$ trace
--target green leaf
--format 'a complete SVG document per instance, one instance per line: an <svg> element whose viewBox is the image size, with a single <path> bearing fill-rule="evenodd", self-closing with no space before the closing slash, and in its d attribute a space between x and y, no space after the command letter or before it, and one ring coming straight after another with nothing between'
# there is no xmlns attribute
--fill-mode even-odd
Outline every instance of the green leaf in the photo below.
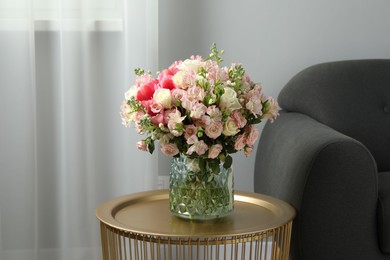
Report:
<svg viewBox="0 0 390 260"><path fill-rule="evenodd" d="M148 137L145 141L146 141L148 148L149 153L152 154L154 152L155 146L154 141L150 138L152 137Z"/></svg>
<svg viewBox="0 0 390 260"><path fill-rule="evenodd" d="M204 158L199 158L199 167L201 171L201 172L205 172L206 170L206 160L202 159Z"/></svg>
<svg viewBox="0 0 390 260"><path fill-rule="evenodd" d="M217 174L218 174L219 170L219 160L217 159L211 159L213 160L208 160L208 165L212 172L212 173Z"/></svg>
<svg viewBox="0 0 390 260"><path fill-rule="evenodd" d="M225 169L227 169L231 167L233 160L231 156L229 155L228 155L225 160L224 165L223 165Z"/></svg>
<svg viewBox="0 0 390 260"><path fill-rule="evenodd" d="M249 123L252 124L257 124L261 122L262 121L261 117L258 116L257 118L253 118L252 121L251 119Z"/></svg>

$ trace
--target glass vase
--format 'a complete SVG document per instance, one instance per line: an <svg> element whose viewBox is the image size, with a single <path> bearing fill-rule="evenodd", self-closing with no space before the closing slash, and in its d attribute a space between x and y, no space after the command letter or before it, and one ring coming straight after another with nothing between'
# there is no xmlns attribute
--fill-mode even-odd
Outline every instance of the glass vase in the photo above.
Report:
<svg viewBox="0 0 390 260"><path fill-rule="evenodd" d="M170 211L175 215L179 217L194 220L205 220L223 217L233 211L234 205L233 174L232 167L224 168L222 163L214 159L190 158L184 155L173 159L170 175L169 197Z"/></svg>

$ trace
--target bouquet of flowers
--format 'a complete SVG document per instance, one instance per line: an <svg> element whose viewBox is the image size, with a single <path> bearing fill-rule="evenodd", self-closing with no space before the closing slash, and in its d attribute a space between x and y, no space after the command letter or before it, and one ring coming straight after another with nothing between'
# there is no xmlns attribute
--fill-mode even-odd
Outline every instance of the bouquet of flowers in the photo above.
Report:
<svg viewBox="0 0 390 260"><path fill-rule="evenodd" d="M279 108L277 102L271 97L267 97L263 94L261 85L252 81L241 64L232 64L228 67L220 67L223 51L219 51L213 43L209 57L193 56L183 61L175 61L172 65L160 72L155 77L141 69L134 70L137 76L135 83L125 94L125 98L121 107L121 115L123 124L128 127L134 122L137 132L147 137L137 143L138 149L153 153L155 146L155 140L159 142L161 150L165 155L177 157L182 154L191 158L197 158L210 162L223 163L225 168L231 167L232 161L231 154L242 150L246 157L252 152L254 144L259 135L259 131L254 125L259 123L264 119L274 120L278 115Z"/></svg>

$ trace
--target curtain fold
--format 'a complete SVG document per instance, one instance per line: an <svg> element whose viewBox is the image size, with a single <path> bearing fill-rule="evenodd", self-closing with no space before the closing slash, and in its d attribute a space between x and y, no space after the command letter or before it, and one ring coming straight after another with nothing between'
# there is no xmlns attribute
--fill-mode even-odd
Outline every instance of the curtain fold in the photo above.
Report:
<svg viewBox="0 0 390 260"><path fill-rule="evenodd" d="M98 222L95 217L95 208L104 201L123 194L157 188L157 157L136 151L135 144L140 138L133 129L127 129L122 126L119 112L123 94L129 87L134 78L132 71L136 66L156 71L158 62L158 4L156 0L108 1L51 1L38 0L22 2L4 1L0 7L0 235L0 260L25 259L100 259L100 236Z"/></svg>

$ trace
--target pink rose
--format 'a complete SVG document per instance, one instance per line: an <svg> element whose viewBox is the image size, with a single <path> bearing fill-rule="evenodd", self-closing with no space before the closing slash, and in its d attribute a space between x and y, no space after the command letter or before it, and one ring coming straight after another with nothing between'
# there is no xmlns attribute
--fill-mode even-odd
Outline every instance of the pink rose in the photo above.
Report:
<svg viewBox="0 0 390 260"><path fill-rule="evenodd" d="M178 154L179 152L179 150L176 144L174 143L166 143L168 144L164 144L161 146L161 150L163 153L164 154L168 156L174 156Z"/></svg>
<svg viewBox="0 0 390 260"><path fill-rule="evenodd" d="M238 151L239 150L243 149L245 147L246 143L246 139L245 134L240 134L242 135L239 135L235 141L234 148L234 149Z"/></svg>
<svg viewBox="0 0 390 260"><path fill-rule="evenodd" d="M147 148L147 145L145 141L144 140L140 140L142 141L137 142L137 148L140 150L145 151L149 150Z"/></svg>
<svg viewBox="0 0 390 260"><path fill-rule="evenodd" d="M259 136L259 131L255 126L251 125L249 125L245 130L247 133L246 144L251 145L253 145L256 141Z"/></svg>
<svg viewBox="0 0 390 260"><path fill-rule="evenodd" d="M156 103L152 103L150 106L151 111L156 114L161 112L161 111L163 108L164 107L160 104Z"/></svg>
<svg viewBox="0 0 390 260"><path fill-rule="evenodd" d="M223 126L222 123L218 122L215 122L211 121L210 124L206 125L205 128L205 134L212 139L214 139L218 138L221 134L223 130Z"/></svg>
<svg viewBox="0 0 390 260"><path fill-rule="evenodd" d="M151 121L153 124L158 126L159 125L164 123L164 117L163 113L158 113L160 114L156 114L156 115L151 117Z"/></svg>
<svg viewBox="0 0 390 260"><path fill-rule="evenodd" d="M232 112L231 116L236 123L236 124L238 128L242 128L247 124L247 120L244 118L239 110L236 110Z"/></svg>
<svg viewBox="0 0 390 260"><path fill-rule="evenodd" d="M209 158L213 159L218 157L223 148L224 147L220 144L215 144L217 145L212 145L209 150L208 154L208 158Z"/></svg>
<svg viewBox="0 0 390 260"><path fill-rule="evenodd" d="M186 125L185 128L185 135L184 135L186 140L187 140L191 137L197 134L197 128L193 125Z"/></svg>

